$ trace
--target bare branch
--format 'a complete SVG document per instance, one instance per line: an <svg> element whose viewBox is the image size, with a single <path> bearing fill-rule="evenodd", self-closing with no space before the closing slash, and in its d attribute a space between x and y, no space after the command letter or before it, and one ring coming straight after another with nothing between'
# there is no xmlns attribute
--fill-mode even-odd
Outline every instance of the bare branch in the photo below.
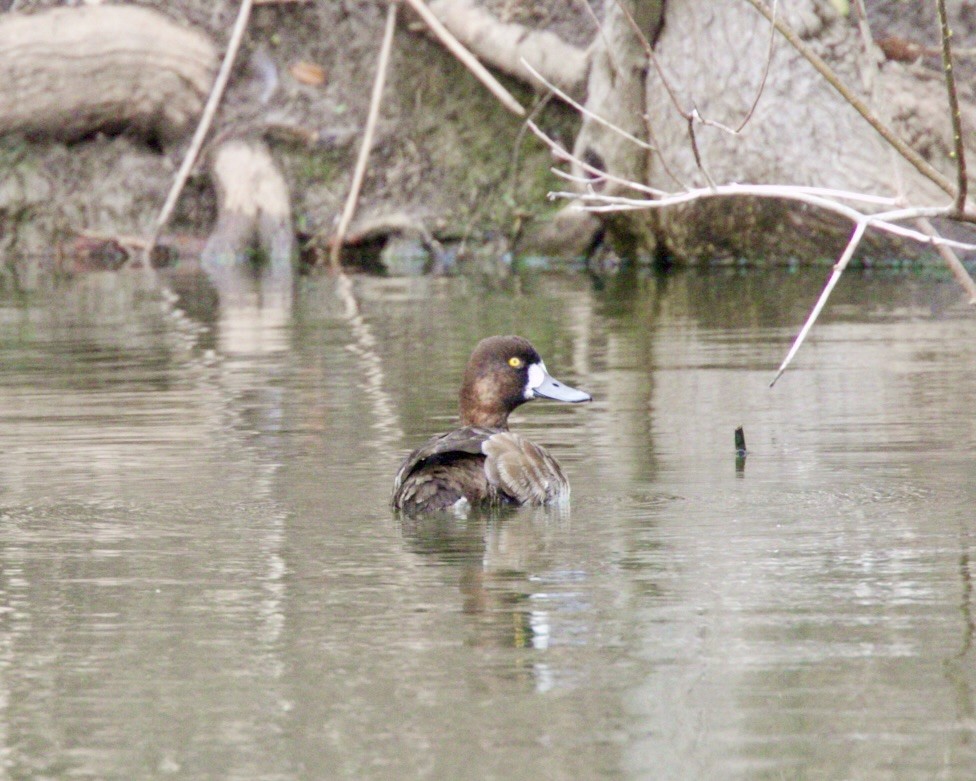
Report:
<svg viewBox="0 0 976 781"><path fill-rule="evenodd" d="M743 185L733 184L692 190L651 200L591 193L552 192L549 196L577 199L584 210L599 213L667 208L713 197L747 196L797 201L833 212L854 222L863 222L870 227L927 245L952 247L968 251L976 251L976 245L928 234L899 225L894 221L936 217L949 217L952 212L953 206L901 208L887 212L867 214L841 203L836 191L785 185ZM871 197L853 193L841 193L845 199L860 200Z"/></svg>
<svg viewBox="0 0 976 781"><path fill-rule="evenodd" d="M949 42L950 35L944 15L944 0L938 0L943 28L943 51L953 124L959 182L957 187L904 142L847 86L827 64L776 15L776 0L771 10L766 0L747 1L770 22L770 42L763 77L755 100L737 130L703 118L695 108L688 112L679 102L678 93L623 0L614 0L643 45L649 62L653 65L673 106L686 121L697 168L703 173L710 186L669 193L601 171L576 158L530 123L531 130L550 147L557 158L572 162L582 170L635 192L632 197L594 191L592 180L553 170L557 175L584 187L584 192L552 192L549 197L574 199L574 207L597 213L669 208L710 198L742 196L800 202L852 221L853 231L827 283L770 385L774 385L794 358L869 229L935 247L970 298L976 304L976 285L952 249L976 251L976 245L941 237L930 225L929 218L944 217L976 222L976 215L966 198L965 169L959 108L953 79ZM782 34L804 59L887 141L892 154L899 154L924 176L954 198L954 203L935 206L911 206L904 199L852 192L828 188L757 184L714 184L702 162L695 136L695 123L713 126L734 135L740 132L752 116L765 87L771 63L775 32ZM863 0L855 0L861 20L861 33L866 51L872 52L871 36L864 13ZM628 137L623 131L580 107L587 117ZM918 228L906 226L905 221L916 221ZM642 143L641 148L653 148Z"/></svg>
<svg viewBox="0 0 976 781"><path fill-rule="evenodd" d="M856 12L859 30L865 51L870 54L874 50L874 39L870 27L864 0L855 0L854 5Z"/></svg>
<svg viewBox="0 0 976 781"><path fill-rule="evenodd" d="M341 251L346 232L355 210L366 169L366 165L371 149L389 62L395 28L398 2L389 2L386 21L368 113L367 120L349 191L339 223L331 242L330 255L330 266L333 272L341 272L340 259Z"/></svg>
<svg viewBox="0 0 976 781"><path fill-rule="evenodd" d="M507 109L519 116L525 116L525 110L521 105L480 62L475 56L468 51L421 0L404 0L415 11L428 26L432 32L454 56L472 72Z"/></svg>
<svg viewBox="0 0 976 781"><path fill-rule="evenodd" d="M695 117L699 115L696 108L687 119L687 125L689 141L695 162L698 168L701 172L709 185L714 187L715 183L702 161L696 138L694 126Z"/></svg>
<svg viewBox="0 0 976 781"><path fill-rule="evenodd" d="M520 61L533 77L559 98L583 115L600 124L643 149L651 151L656 151L655 147L603 118L586 108L563 91L547 80L530 64L524 58Z"/></svg>
<svg viewBox="0 0 976 781"><path fill-rule="evenodd" d="M944 246L967 251L976 251L976 244L967 243L928 234L890 222L861 214L854 209L846 208L836 202L809 197L798 194L793 197L782 195L755 196L759 197L769 197L793 200L820 207L856 221L858 217L863 217L868 226L901 238L936 247ZM578 208L595 213L608 213L639 210L650 208L664 208L692 201L706 196L700 195L696 198L670 198L657 201L643 201L631 199L629 204L612 204L600 206L592 206L587 203L601 197L595 194L557 193L550 194L556 197L573 197L581 201ZM918 217L944 217L949 215L951 207L944 208L920 209ZM707 195L719 195L713 191L708 190ZM726 191L725 196L737 194Z"/></svg>
<svg viewBox="0 0 976 781"><path fill-rule="evenodd" d="M822 292L773 379L770 383L770 387L774 386L776 382L782 375L796 354L819 315L857 248L863 236L867 226L866 222L858 222L846 247L841 257L835 265L832 273Z"/></svg>
<svg viewBox="0 0 976 781"><path fill-rule="evenodd" d="M901 237L938 247L954 247L965 250L976 250L976 245L941 238L932 232L919 232L894 223L901 221L951 215L952 206L924 207L900 207L900 200L895 198L828 188L800 186L731 184L692 189L673 194L613 175L592 166L570 153L530 121L528 126L552 151L556 157L575 164L595 176L645 194L652 198L630 198L593 192L580 193L550 192L549 198L578 199L585 210L600 213L622 211L665 208L713 197L747 196L795 200L836 213L856 223L861 222ZM844 200L877 206L899 207L883 212L868 214L845 205ZM964 278L950 263L950 267L968 292L976 292L976 287L959 263ZM590 185L592 180L577 177L554 168L553 173L574 183Z"/></svg>
<svg viewBox="0 0 976 781"><path fill-rule="evenodd" d="M657 58L650 43L639 26L629 9L618 0L615 0L641 44L649 61L653 64L671 101L680 116L689 122L689 131L696 161L700 163L692 122L697 121L704 125L716 128L733 135L738 135L752 117L765 88L773 56L776 26L771 24L768 47L762 76L754 98L744 117L736 128L732 128L722 123L710 119L701 115L697 108L687 109L680 104L675 91ZM779 0L773 0L773 18L775 18Z"/></svg>
<svg viewBox="0 0 976 781"><path fill-rule="evenodd" d="M957 281L963 288L969 296L968 304L976 306L976 283L949 244L941 243L935 243L936 249ZM934 227L927 217L920 217L915 221L924 234L934 237L938 235Z"/></svg>
<svg viewBox="0 0 976 781"><path fill-rule="evenodd" d="M955 203L955 212L960 215L965 211L967 196L967 179L965 153L962 132L960 110L954 75L950 41L952 33L949 27L946 9L945 0L937 0L937 5L940 25L942 48L941 54L946 85L953 133L954 149L957 173L957 189Z"/></svg>
<svg viewBox="0 0 976 781"><path fill-rule="evenodd" d="M749 109L741 122L734 132L737 134L744 128L751 118L765 89L773 55L775 36L775 26L771 23L768 47L763 72L755 97ZM775 19L778 5L778 0L774 0L773 5L773 16Z"/></svg>
<svg viewBox="0 0 976 781"><path fill-rule="evenodd" d="M706 125L715 127L733 135L740 134L752 117L764 92L770 69L773 55L776 27L771 23L769 33L769 41L762 76L754 98L744 117L736 128L731 128L721 123L702 117L695 108L694 117ZM779 0L773 0L773 16L775 19Z"/></svg>
<svg viewBox="0 0 976 781"><path fill-rule="evenodd" d="M229 40L227 50L188 150L144 248L143 257L144 268L151 269L150 257L163 227L168 221L199 154L205 138L208 133L228 80L249 19L253 0L242 0L236 21Z"/></svg>
<svg viewBox="0 0 976 781"><path fill-rule="evenodd" d="M666 195L666 192L611 174L596 167L575 156L542 131L534 122L530 121L526 124L532 132L549 147L555 156L567 162L573 163L594 176L595 178L610 181L633 190L653 196ZM588 180L586 184L592 184L593 180ZM559 172L561 176L565 172Z"/></svg>
<svg viewBox="0 0 976 781"><path fill-rule="evenodd" d="M595 24L597 31L597 36L605 42L604 52L615 75L619 75L621 70L611 47L608 43L602 21L598 17L596 13L591 6L588 0L578 0L578 5L581 5ZM587 50L587 56L592 61L592 54L595 44L595 39L591 43Z"/></svg>
<svg viewBox="0 0 976 781"><path fill-rule="evenodd" d="M549 90L565 100L570 105L584 115L644 149L656 154L663 170L675 183L682 187L687 187L672 171L666 160L655 144L646 142L595 113L590 111L570 98L559 93L559 89L523 60L525 67ZM558 154L566 154L564 150L549 139L536 128L534 132ZM653 131L645 113L644 118L649 138L653 139ZM570 157L570 161L582 164L577 159ZM633 186L630 182L620 181L628 186Z"/></svg>
<svg viewBox="0 0 976 781"><path fill-rule="evenodd" d="M678 113L687 123L689 140L697 166L709 184L713 184L713 179L703 165L699 151L695 134L694 121L698 114L697 110L687 110L680 103L673 87L662 66L656 56L650 43L631 12L621 0L615 0L617 6L626 19L633 32L640 42L648 60L655 68L673 105Z"/></svg>
<svg viewBox="0 0 976 781"><path fill-rule="evenodd" d="M648 60L654 67L674 107L681 117L686 121L689 141L696 165L709 185L715 184L702 158L697 140L695 129L696 122L719 129L733 135L739 134L752 117L765 88L773 54L775 25L771 25L768 48L762 76L755 96L744 117L736 128L731 128L719 122L703 117L695 106L688 110L681 105L675 90L645 35L631 12L621 0L614 0L641 44ZM773 18L779 1L773 0ZM679 181L668 171L672 178ZM661 158L666 168L666 161Z"/></svg>

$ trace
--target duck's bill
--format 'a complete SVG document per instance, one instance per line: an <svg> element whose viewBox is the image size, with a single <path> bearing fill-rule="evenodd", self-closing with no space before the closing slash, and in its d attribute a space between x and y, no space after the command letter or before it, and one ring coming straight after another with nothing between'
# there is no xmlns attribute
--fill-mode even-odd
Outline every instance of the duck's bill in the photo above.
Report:
<svg viewBox="0 0 976 781"><path fill-rule="evenodd" d="M540 365L536 364L529 367L529 378L528 389L531 394L530 398L544 398L559 401L573 403L587 402L592 400L592 396L588 393L569 386L554 379Z"/></svg>

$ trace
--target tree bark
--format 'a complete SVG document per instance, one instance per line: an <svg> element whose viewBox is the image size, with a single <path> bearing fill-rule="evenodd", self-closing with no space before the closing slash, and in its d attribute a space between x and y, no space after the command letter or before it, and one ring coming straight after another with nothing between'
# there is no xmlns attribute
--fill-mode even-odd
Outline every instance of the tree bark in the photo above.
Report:
<svg viewBox="0 0 976 781"><path fill-rule="evenodd" d="M705 119L736 129L746 118L761 84L770 41L770 25L745 1L715 3L710 0L670 0L665 4L662 30L653 48L661 73L648 58L625 10L645 15L661 4L644 0L610 4L590 75L588 108L656 147L652 154L592 120L585 119L575 147L576 156L602 161L608 172L668 191L734 182L819 186L890 196L903 194L912 203L944 204L946 196L897 157L881 138L779 34L775 35L767 79L751 117L738 133L695 122L693 138L685 114L695 110ZM660 211L629 212L615 217L610 230L630 236L638 252L665 252L675 259L689 262L742 258L790 261L834 258L849 236L852 224L812 209L778 201L732 198L696 203ZM890 62L880 71L875 57L866 54L855 26L826 3L801 0L779 4L779 13L861 95L905 132L913 122L915 135L937 140L948 132L946 112L915 111L933 96L917 78L907 78L901 66ZM917 247L877 239L865 245L868 255L917 251ZM935 166L952 170L944 151L952 144L932 141L928 146ZM622 189L607 183L610 192Z"/></svg>

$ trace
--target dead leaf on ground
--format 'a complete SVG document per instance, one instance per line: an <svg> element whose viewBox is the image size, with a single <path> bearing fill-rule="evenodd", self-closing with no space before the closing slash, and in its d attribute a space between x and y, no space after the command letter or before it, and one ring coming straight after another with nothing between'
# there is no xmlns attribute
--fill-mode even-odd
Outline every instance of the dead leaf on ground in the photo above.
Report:
<svg viewBox="0 0 976 781"><path fill-rule="evenodd" d="M314 86L322 85L325 81L326 77L326 73L324 68L314 63L306 61L299 61L290 66L289 71L294 78L301 83Z"/></svg>

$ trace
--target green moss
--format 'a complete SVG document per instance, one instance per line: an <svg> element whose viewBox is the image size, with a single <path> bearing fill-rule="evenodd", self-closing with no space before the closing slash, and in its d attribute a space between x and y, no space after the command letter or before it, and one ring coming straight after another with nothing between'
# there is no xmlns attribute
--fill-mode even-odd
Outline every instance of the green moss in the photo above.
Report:
<svg viewBox="0 0 976 781"><path fill-rule="evenodd" d="M405 36L398 41L390 71L357 214L403 212L421 220L440 237L465 238L471 246L487 239L513 237L523 219L546 215L562 206L545 197L552 189L562 189L563 183L549 171L553 161L549 150L524 127L524 120L509 113L479 81L440 46L421 36ZM365 122L365 106L359 102L341 121L357 131L348 143L332 149L278 146L275 150L285 167L295 200L295 217L315 230L329 225L344 200L359 147L361 127ZM572 139L578 130L578 119L574 112L552 100L534 119L557 137ZM538 97L510 78L504 84L529 111ZM357 88L368 93L374 74L363 72Z"/></svg>
<svg viewBox="0 0 976 781"><path fill-rule="evenodd" d="M320 182L328 182L333 180L344 173L344 156L333 150L316 151L303 151L299 154L288 155L291 161L291 173L303 184L308 185Z"/></svg>
<svg viewBox="0 0 976 781"><path fill-rule="evenodd" d="M420 56L406 58L400 65L398 94L401 98L400 110L419 158L429 161L432 178L438 181L440 192L434 197L467 233L512 232L516 218L520 213L542 214L559 208L545 197L550 190L560 188L560 181L548 171L552 164L550 151L523 127L524 121L503 109L495 97L458 62L444 54L439 48L423 42L431 50ZM551 103L535 118L538 123L563 138L572 138L578 130L575 113L556 103ZM504 85L528 111L537 99L533 93L511 79L502 79ZM407 84L419 84L419 89L410 89Z"/></svg>

